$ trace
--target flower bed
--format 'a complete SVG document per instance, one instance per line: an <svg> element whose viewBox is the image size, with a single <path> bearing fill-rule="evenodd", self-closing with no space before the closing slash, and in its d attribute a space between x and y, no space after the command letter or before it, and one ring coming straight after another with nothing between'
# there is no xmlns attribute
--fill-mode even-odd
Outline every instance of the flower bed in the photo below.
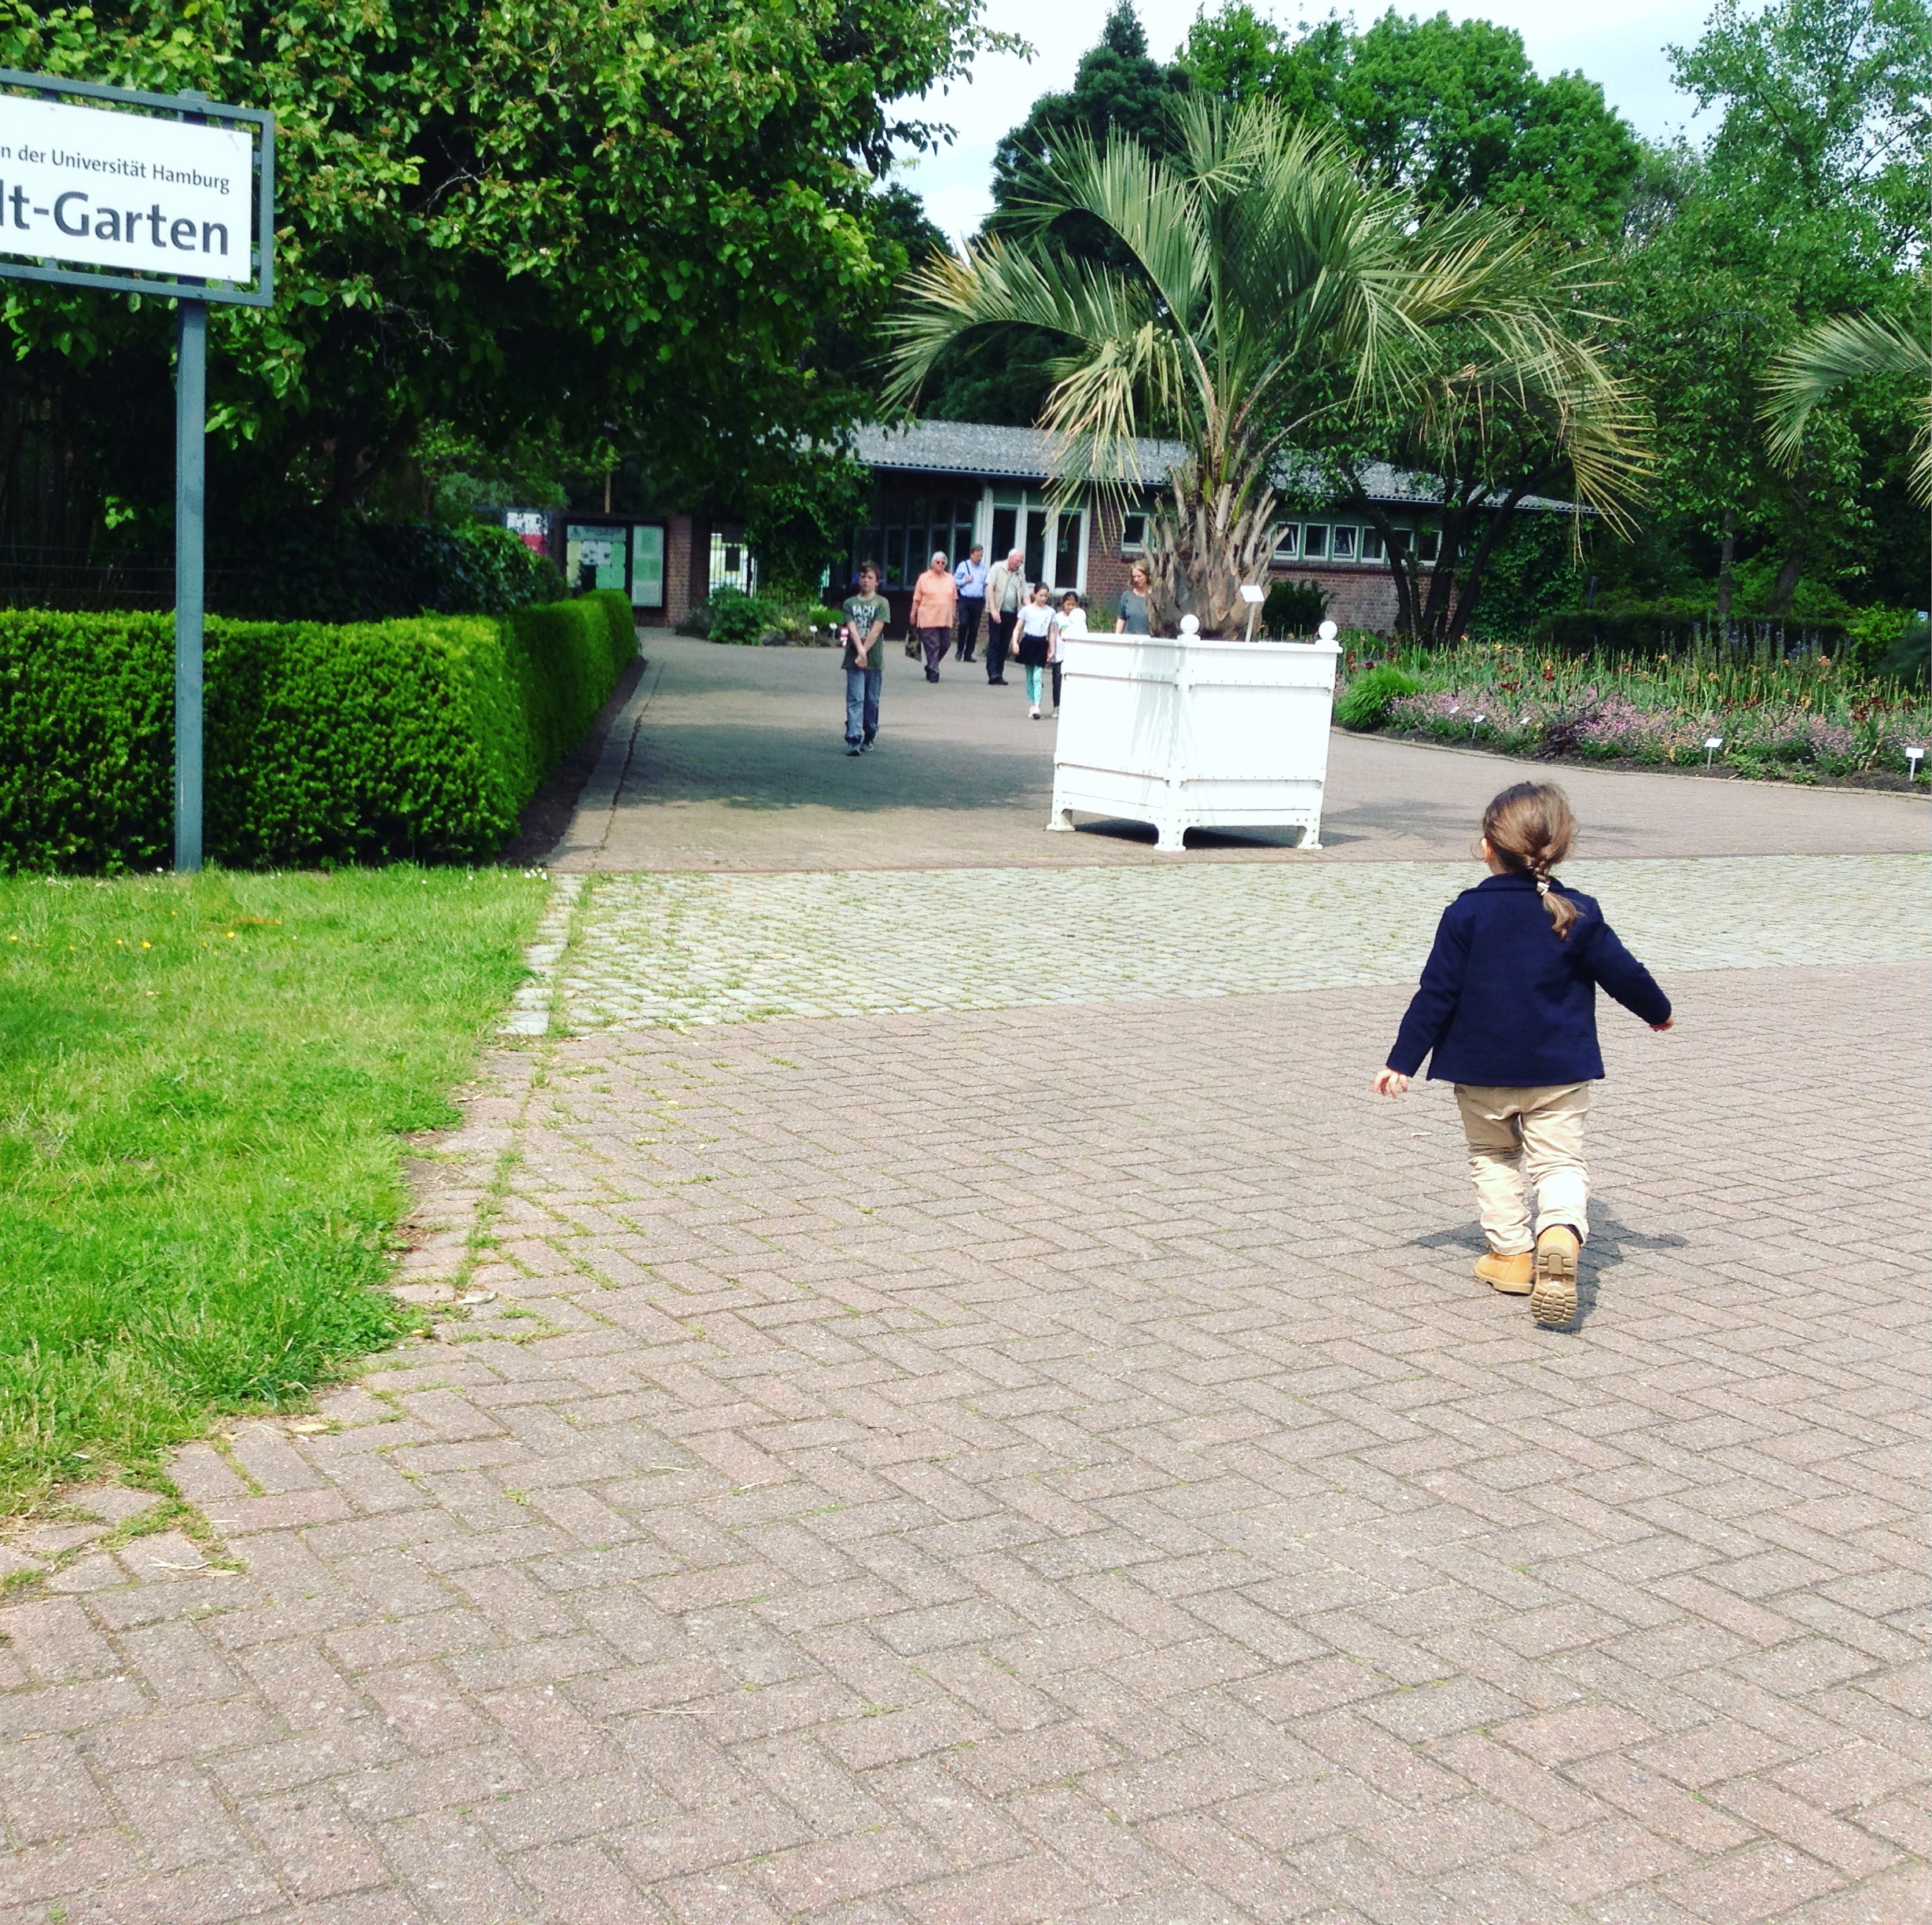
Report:
<svg viewBox="0 0 1932 1925"><path fill-rule="evenodd" d="M1386 700L1354 705L1371 727L1377 713L1386 732L1530 756L1631 762L1655 766L1724 766L1745 775L1806 780L1911 772L1905 749L1932 745L1932 698L1843 670L1823 656L1775 664L1723 664L1694 659L1653 664L1558 657L1500 644L1466 644L1452 650L1404 657L1397 665L1408 686ZM1338 712L1352 721L1347 687L1396 684L1384 663L1367 653L1352 657ZM1378 669L1382 680L1371 686L1363 679Z"/></svg>

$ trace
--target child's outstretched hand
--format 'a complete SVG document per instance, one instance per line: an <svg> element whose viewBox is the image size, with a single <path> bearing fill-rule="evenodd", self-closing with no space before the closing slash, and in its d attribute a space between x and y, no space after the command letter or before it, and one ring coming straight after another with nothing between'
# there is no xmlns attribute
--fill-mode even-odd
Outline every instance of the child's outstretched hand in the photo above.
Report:
<svg viewBox="0 0 1932 1925"><path fill-rule="evenodd" d="M1375 1093L1395 1097L1405 1092L1411 1081L1408 1076L1386 1067L1376 1072L1372 1087Z"/></svg>

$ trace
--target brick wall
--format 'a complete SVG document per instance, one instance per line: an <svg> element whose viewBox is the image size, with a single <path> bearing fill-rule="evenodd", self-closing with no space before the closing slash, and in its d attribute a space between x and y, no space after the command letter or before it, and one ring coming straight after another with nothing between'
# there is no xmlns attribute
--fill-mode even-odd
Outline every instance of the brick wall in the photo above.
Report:
<svg viewBox="0 0 1932 1925"><path fill-rule="evenodd" d="M1398 605L1395 583L1386 566L1378 565L1339 565L1300 562L1271 569L1270 580L1312 582L1327 595L1329 617L1341 628L1364 629L1384 636L1394 632Z"/></svg>
<svg viewBox="0 0 1932 1925"><path fill-rule="evenodd" d="M702 598L701 585L694 597L692 587L697 566L694 559L695 524L690 514L672 516L668 526L664 564L665 606L659 618L666 626L675 627L686 618L695 600Z"/></svg>

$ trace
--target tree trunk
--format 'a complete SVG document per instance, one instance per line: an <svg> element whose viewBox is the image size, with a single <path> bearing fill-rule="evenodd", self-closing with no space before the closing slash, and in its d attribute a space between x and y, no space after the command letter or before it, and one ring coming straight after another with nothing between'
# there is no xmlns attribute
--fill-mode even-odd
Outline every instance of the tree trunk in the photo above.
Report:
<svg viewBox="0 0 1932 1925"><path fill-rule="evenodd" d="M1477 546L1468 569L1459 583L1455 602L1448 622L1445 639L1453 642L1463 637L1478 600L1488 563L1504 528L1507 528L1521 499L1541 484L1546 477L1540 473L1514 484L1499 509L1494 512Z"/></svg>
<svg viewBox="0 0 1932 1925"><path fill-rule="evenodd" d="M1246 510L1236 511L1235 485L1226 481L1205 485L1199 465L1190 461L1170 478L1170 502L1154 517L1150 531L1148 560L1157 606L1176 620L1188 612L1195 615L1204 635L1232 635L1245 628L1246 605L1238 592L1242 583L1263 581L1274 546L1274 519L1277 499L1272 489L1262 485Z"/></svg>
<svg viewBox="0 0 1932 1925"><path fill-rule="evenodd" d="M1342 471L1355 496L1363 500L1363 511L1382 537L1386 564L1394 583L1397 606L1396 630L1397 635L1415 639L1414 601L1408 572L1408 546L1404 532L1397 529L1379 505L1366 499L1360 479L1352 468L1345 466Z"/></svg>
<svg viewBox="0 0 1932 1925"><path fill-rule="evenodd" d="M1445 489L1437 557L1431 574L1429 591L1419 626L1418 640L1426 647L1435 647L1446 639L1451 600L1455 585L1455 559L1459 557L1467 510L1451 510Z"/></svg>
<svg viewBox="0 0 1932 1925"><path fill-rule="evenodd" d="M1785 558L1777 566L1777 580L1772 583L1772 603L1765 615L1788 615L1791 611L1791 598L1797 592L1799 576L1805 573L1805 521L1810 508L1810 495L1801 487L1795 487L1789 495L1789 511L1785 517Z"/></svg>
<svg viewBox="0 0 1932 1925"><path fill-rule="evenodd" d="M1732 572L1735 555L1736 517L1735 506L1727 505L1724 517L1716 614L1717 623L1720 628L1728 623L1732 596Z"/></svg>

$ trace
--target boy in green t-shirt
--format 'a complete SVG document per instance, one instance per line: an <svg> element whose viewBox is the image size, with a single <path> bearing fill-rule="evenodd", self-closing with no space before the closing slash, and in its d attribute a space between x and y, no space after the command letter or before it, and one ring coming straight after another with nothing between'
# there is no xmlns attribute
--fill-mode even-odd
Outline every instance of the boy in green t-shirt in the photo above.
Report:
<svg viewBox="0 0 1932 1925"><path fill-rule="evenodd" d="M883 677L881 642L890 613L889 602L878 592L878 572L875 563L863 563L858 574L858 591L843 603L844 623L841 628L846 683L846 740L848 756L857 756L872 747L878 726L879 702Z"/></svg>

